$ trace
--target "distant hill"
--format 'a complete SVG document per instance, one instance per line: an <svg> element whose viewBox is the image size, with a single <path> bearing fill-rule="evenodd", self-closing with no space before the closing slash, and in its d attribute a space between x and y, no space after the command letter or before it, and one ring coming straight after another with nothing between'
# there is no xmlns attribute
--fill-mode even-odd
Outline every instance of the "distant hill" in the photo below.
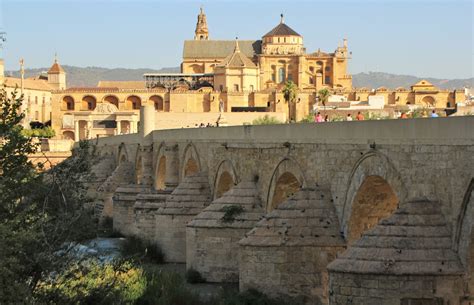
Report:
<svg viewBox="0 0 474 305"><path fill-rule="evenodd" d="M408 88L412 85L421 80L423 78L407 75L399 75L380 72L370 72L368 73L359 73L353 75L353 86L357 88L363 87L372 88L386 87L387 88L394 89L398 87L403 87ZM441 89L453 89L467 87L474 87L474 78L464 79L439 79L426 77L425 79Z"/></svg>
<svg viewBox="0 0 474 305"><path fill-rule="evenodd" d="M97 67L79 67L64 65L62 65L67 74L67 87L87 87L96 86L100 80L118 81L135 80L143 80L143 74L148 73L176 73L180 71L180 68L176 67L168 68L163 68L158 70L150 69L135 69L115 68L113 69ZM25 69L25 77L31 77L47 72L49 68L40 68L36 69ZM19 71L6 71L6 75L10 75L16 77L20 77Z"/></svg>
<svg viewBox="0 0 474 305"><path fill-rule="evenodd" d="M100 80L118 81L127 80L143 80L143 73L176 73L180 71L179 67L162 68L158 70L148 69L134 69L114 68L114 69L95 67L77 67L64 65L63 67L67 73L67 83L68 87L83 87L96 86ZM399 87L404 87L406 88L422 79L418 77L406 75L399 75L380 72L370 72L368 73L359 73L353 75L353 85L357 88L363 87L372 88L386 87L392 89ZM443 89L448 89L468 87L474 87L474 78L464 79L447 79L425 78L436 86ZM49 68L42 68L38 69L25 69L25 77L30 77L46 72ZM5 74L19 77L19 71L7 71Z"/></svg>

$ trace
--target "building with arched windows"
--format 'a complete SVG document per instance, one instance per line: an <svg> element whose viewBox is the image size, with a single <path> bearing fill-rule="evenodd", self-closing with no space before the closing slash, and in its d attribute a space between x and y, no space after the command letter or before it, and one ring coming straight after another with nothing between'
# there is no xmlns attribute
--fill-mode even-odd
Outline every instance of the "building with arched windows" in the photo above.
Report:
<svg viewBox="0 0 474 305"><path fill-rule="evenodd" d="M31 79L3 77L3 61L0 60L0 81L5 81L8 88L21 87L25 96L25 105L28 121L51 121L58 138L77 140L137 132L140 128L139 121L140 106L153 105L156 111L155 129L185 128L206 125L235 125L250 124L255 119L268 115L283 121L299 121L322 109L330 115L345 116L349 113L355 114L359 111L378 112L379 116L392 115L398 111L412 111L415 107L435 109L441 111L454 109L457 103L465 100L464 90L440 90L424 79L409 88L384 89L352 88L352 77L348 73L348 62L351 56L346 38L331 53L319 50L307 52L302 35L286 24L282 14L278 24L259 39L249 40L213 40L205 13L202 9L198 15L193 39L184 41L180 73L145 74L143 81L101 81L94 87L66 87L66 73L56 59L47 74ZM287 101L282 91L287 81L292 81L297 89L295 100ZM331 91L328 101L323 105L318 92L323 89Z"/></svg>

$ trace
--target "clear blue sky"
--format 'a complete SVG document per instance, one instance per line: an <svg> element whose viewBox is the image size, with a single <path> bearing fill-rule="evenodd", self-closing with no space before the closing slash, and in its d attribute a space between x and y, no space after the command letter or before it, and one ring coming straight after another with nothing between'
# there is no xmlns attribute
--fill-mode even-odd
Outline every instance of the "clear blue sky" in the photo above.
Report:
<svg viewBox="0 0 474 305"><path fill-rule="evenodd" d="M417 0L385 1L381 0L287 1L143 1L42 0L1 0L0 26L7 32L7 42L3 51L7 69L18 69L18 59L23 56L28 67L44 67L50 65L56 51L62 65L139 68L155 68L179 66L182 54L183 40L193 38L196 18L200 5L205 5L211 39L232 39L236 36L242 39L258 39L278 24L280 13L284 12L286 23L303 36L307 52L319 49L332 52L344 37L348 38L353 57L349 65L351 73L374 71L414 75L422 77L455 78L473 77L474 44L473 39L473 2L469 0L447 0L439 1Z"/></svg>

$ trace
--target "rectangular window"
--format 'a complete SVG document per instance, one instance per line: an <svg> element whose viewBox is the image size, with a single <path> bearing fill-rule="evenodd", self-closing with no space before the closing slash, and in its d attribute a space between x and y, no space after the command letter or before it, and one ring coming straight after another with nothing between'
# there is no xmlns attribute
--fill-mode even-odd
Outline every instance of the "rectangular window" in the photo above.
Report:
<svg viewBox="0 0 474 305"><path fill-rule="evenodd" d="M250 91L253 92L254 90L254 86L252 85L250 85Z"/></svg>
<svg viewBox="0 0 474 305"><path fill-rule="evenodd" d="M325 79L325 83L328 84L330 83L330 76L326 76Z"/></svg>
<svg viewBox="0 0 474 305"><path fill-rule="evenodd" d="M93 128L116 128L117 126L117 125L116 121L108 120L101 120L103 121L94 120L93 123Z"/></svg>
<svg viewBox="0 0 474 305"><path fill-rule="evenodd" d="M35 111L35 120L38 121L39 119L39 112L37 111Z"/></svg>
<svg viewBox="0 0 474 305"><path fill-rule="evenodd" d="M271 76L272 81L275 82L276 82L276 77L274 72Z"/></svg>
<svg viewBox="0 0 474 305"><path fill-rule="evenodd" d="M38 98L39 97L35 96L35 103L37 106L38 102Z"/></svg>
<svg viewBox="0 0 474 305"><path fill-rule="evenodd" d="M219 86L220 92L221 92L225 91L223 89L223 85L221 85Z"/></svg>
<svg viewBox="0 0 474 305"><path fill-rule="evenodd" d="M238 84L234 84L234 91L238 92L239 90L239 85Z"/></svg>

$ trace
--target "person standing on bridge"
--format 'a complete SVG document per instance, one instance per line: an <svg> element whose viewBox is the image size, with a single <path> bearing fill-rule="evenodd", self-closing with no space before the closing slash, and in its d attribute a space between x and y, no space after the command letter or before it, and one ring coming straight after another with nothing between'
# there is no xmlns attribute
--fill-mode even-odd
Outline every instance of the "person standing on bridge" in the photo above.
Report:
<svg viewBox="0 0 474 305"><path fill-rule="evenodd" d="M435 118L439 117L439 116L434 109L431 114L431 118Z"/></svg>
<svg viewBox="0 0 474 305"><path fill-rule="evenodd" d="M359 111L356 117L356 120L359 121L363 121L364 120L364 116L362 115L360 111Z"/></svg>
<svg viewBox="0 0 474 305"><path fill-rule="evenodd" d="M318 123L319 123L323 122L323 118L320 112L318 112L315 118L315 122Z"/></svg>
<svg viewBox="0 0 474 305"><path fill-rule="evenodd" d="M353 121L353 119L350 113L349 113L346 118L346 121Z"/></svg>

